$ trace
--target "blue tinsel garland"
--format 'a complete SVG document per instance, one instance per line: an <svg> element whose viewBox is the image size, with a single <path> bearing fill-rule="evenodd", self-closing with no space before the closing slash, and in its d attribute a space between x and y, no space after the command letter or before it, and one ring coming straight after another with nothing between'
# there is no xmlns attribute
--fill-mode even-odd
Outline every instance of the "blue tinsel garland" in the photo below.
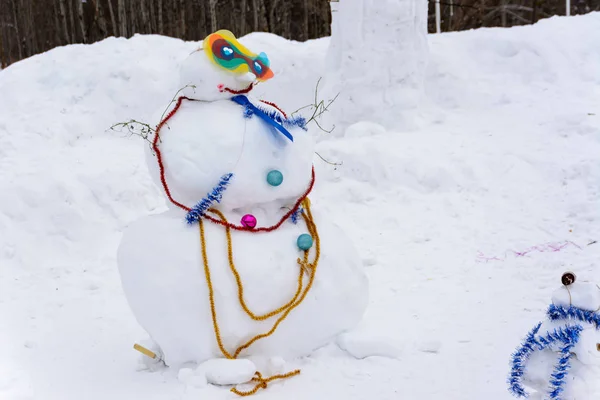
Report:
<svg viewBox="0 0 600 400"><path fill-rule="evenodd" d="M600 314L596 312L591 311L582 309L574 306L570 306L566 308L562 306L557 306L553 304L548 307L547 314L550 320L554 321L559 320L563 320L572 319L587 323L592 324L597 328L595 329L600 329Z"/></svg>
<svg viewBox="0 0 600 400"><path fill-rule="evenodd" d="M290 217L291 221L293 224L297 224L301 215L303 211L302 207L298 207Z"/></svg>
<svg viewBox="0 0 600 400"><path fill-rule="evenodd" d="M517 397L529 397L522 384L522 378L524 374L526 363L532 353L536 350L540 351L545 349L558 342L564 344L560 349L560 358L551 375L549 397L553 400L560 400L560 395L564 390L565 379L568 373L570 366L571 351L579 339L580 333L584 328L580 325L568 325L547 333L536 337L542 324L540 321L527 335L523 343L512 356L512 366L510 375L508 380L509 386L509 391Z"/></svg>
<svg viewBox="0 0 600 400"><path fill-rule="evenodd" d="M233 176L233 173L229 173L222 176L218 185L214 187L211 193L208 193L206 197L204 198L191 209L186 216L186 220L188 224L193 224L199 220L214 203L220 203L224 192L226 188Z"/></svg>

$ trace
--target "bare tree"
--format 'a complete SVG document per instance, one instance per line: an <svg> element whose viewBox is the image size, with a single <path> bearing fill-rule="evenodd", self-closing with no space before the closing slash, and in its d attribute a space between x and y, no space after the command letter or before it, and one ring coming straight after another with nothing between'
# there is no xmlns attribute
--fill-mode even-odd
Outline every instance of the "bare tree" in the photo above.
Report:
<svg viewBox="0 0 600 400"><path fill-rule="evenodd" d="M216 8L217 0L209 0L209 9L211 25L211 32L213 32L217 30L217 21Z"/></svg>
<svg viewBox="0 0 600 400"><path fill-rule="evenodd" d="M241 34L245 34L247 33L246 28L246 15L248 4L247 5L247 0L241 0L241 12L240 19L241 17L240 24L240 32Z"/></svg>
<svg viewBox="0 0 600 400"><path fill-rule="evenodd" d="M164 34L163 15L163 0L158 0L158 33L162 35Z"/></svg>
<svg viewBox="0 0 600 400"><path fill-rule="evenodd" d="M19 59L23 59L23 51L21 37L19 27L17 4L16 0L12 0L13 22L15 32L18 51L18 55Z"/></svg>
<svg viewBox="0 0 600 400"><path fill-rule="evenodd" d="M3 39L4 34L3 33L4 29L4 25L2 23L0 26L0 68L3 69L7 67L8 63L6 57Z"/></svg>
<svg viewBox="0 0 600 400"><path fill-rule="evenodd" d="M84 26L83 15L83 4L81 0L75 0L77 15L77 24L82 43L87 43L87 37L86 30Z"/></svg>
<svg viewBox="0 0 600 400"><path fill-rule="evenodd" d="M117 10L118 14L120 35L126 37L128 36L127 25L126 11L125 8L124 0L118 0L117 3Z"/></svg>
<svg viewBox="0 0 600 400"><path fill-rule="evenodd" d="M112 30L114 36L119 36L119 28L116 22L115 15L112 3L112 0L107 0L108 8L111 21Z"/></svg>
<svg viewBox="0 0 600 400"><path fill-rule="evenodd" d="M179 15L180 29L180 33L178 37L185 39L187 34L186 17L185 10L186 12L185 1L187 0L180 0L179 3Z"/></svg>
<svg viewBox="0 0 600 400"><path fill-rule="evenodd" d="M151 32L150 23L150 18L149 14L150 14L147 4L147 0L140 0L140 5L141 23L139 29L139 33L147 33Z"/></svg>

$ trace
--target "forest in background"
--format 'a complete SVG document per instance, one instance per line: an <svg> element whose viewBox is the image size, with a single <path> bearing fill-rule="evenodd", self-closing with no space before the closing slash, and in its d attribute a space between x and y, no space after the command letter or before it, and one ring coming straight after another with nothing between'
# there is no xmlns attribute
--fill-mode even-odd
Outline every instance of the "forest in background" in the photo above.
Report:
<svg viewBox="0 0 600 400"><path fill-rule="evenodd" d="M330 35L331 13L329 0L0 0L0 66L5 67L14 62L59 46L77 43L92 43L111 36L130 37L136 34L158 34L194 41L201 40L210 33L220 29L229 29L239 37L251 32L271 32L289 39L302 41ZM556 15L565 15L565 0L439 0L441 8L441 25L444 32L496 26L507 27L534 23L541 19ZM571 0L571 15L600 11L600 0ZM435 32L435 0L429 0L429 32Z"/></svg>
<svg viewBox="0 0 600 400"><path fill-rule="evenodd" d="M189 40L202 40L210 33L220 29L229 29L239 37L251 32L272 32L284 37L301 41L330 35L331 14L328 0L107 0L0 0L0 60L4 66L55 47L75 43L92 43L111 36L131 37L135 34L159 34Z"/></svg>

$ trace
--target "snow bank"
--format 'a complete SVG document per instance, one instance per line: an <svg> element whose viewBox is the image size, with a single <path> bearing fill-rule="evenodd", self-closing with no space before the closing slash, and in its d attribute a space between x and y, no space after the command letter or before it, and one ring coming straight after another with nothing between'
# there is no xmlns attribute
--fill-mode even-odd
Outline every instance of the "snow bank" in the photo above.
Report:
<svg viewBox="0 0 600 400"><path fill-rule="evenodd" d="M296 392L300 398L329 397L394 399L412 398L509 399L504 386L508 354L546 306L557 277L566 269L599 282L600 245L586 245L599 237L600 123L597 107L600 102L600 13L585 16L548 19L529 27L484 30L429 36L431 60L426 72L425 101L416 118L415 131L388 133L372 127L349 138L323 140L316 149L325 159L344 162L335 168L315 158L318 179L314 202L358 244L364 265L368 265L373 297L363 326L364 335L384 332L398 341L388 346L403 349L401 361L379 357L355 360L327 349L300 363L303 375L264 392L265 400ZM193 398L170 373L146 374L136 372L132 342L142 334L126 304L116 270L116 250L123 227L143 215L163 210L164 201L147 174L143 141L106 131L112 123L133 118L144 120L178 90L176 67L198 44L154 36L108 40L90 46L65 46L20 62L0 72L0 282L0 320L7 322L0 331L2 346L0 396L51 399ZM311 102L328 43L327 38L302 44L260 33L246 37L251 46L269 53L277 77L257 90L289 110ZM483 264L475 263L477 251L493 253L568 238L582 247ZM419 343L440 343L438 353L421 353ZM203 394L216 399L230 394L208 386Z"/></svg>

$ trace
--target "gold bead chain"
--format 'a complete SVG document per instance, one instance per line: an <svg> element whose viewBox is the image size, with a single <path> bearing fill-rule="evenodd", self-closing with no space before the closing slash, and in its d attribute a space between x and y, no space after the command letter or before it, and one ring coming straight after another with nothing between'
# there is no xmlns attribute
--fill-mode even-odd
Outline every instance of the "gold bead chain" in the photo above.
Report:
<svg viewBox="0 0 600 400"><path fill-rule="evenodd" d="M293 298L286 304L270 312L263 315L257 315L250 310L245 301L244 296L244 290L241 278L234 263L231 233L231 229L226 226L226 232L228 252L228 257L229 265L236 282L238 289L238 295L242 308L250 318L256 321L263 321L281 313L291 306L295 302L302 291L303 281L303 268L299 269L298 285L297 290ZM222 221L227 222L226 218L220 211L213 209L209 210L218 216ZM309 252L304 250L303 263L307 263Z"/></svg>
<svg viewBox="0 0 600 400"><path fill-rule="evenodd" d="M312 263L308 262L309 250L304 251L303 260L297 259L300 268L297 291L289 302L273 311L263 315L257 315L250 310L243 297L244 290L242 281L233 261L232 239L230 229L226 227L226 234L228 250L228 260L238 288L238 299L241 306L249 317L256 321L263 321L281 313L269 331L255 336L244 344L238 347L233 355L226 350L221 337L220 328L218 323L212 282L208 260L203 220L199 219L199 226L202 258L209 295L209 300L215 337L219 348L226 359L236 359L242 351L248 348L258 340L271 336L294 308L300 305L307 295L313 284L320 255L320 241L310 208L310 203L307 198L303 203L304 210L302 215L310 235L314 238L315 254ZM288 373L267 378L263 378L261 373L257 371L251 382L258 382L253 389L248 391L240 391L235 388L230 390L234 393L241 396L250 396L262 388L266 389L269 382L278 379L284 379L300 374L300 369ZM303 289L303 278L304 270L308 270L309 278L307 286ZM216 210L208 210L217 215L222 220L226 222L224 215Z"/></svg>

